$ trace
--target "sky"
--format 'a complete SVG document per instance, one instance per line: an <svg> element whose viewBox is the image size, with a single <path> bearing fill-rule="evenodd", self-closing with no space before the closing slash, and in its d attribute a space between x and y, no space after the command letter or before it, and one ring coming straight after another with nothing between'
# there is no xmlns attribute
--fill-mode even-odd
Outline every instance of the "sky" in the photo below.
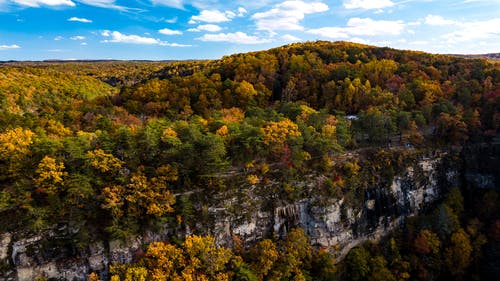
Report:
<svg viewBox="0 0 500 281"><path fill-rule="evenodd" d="M449 54L475 54L500 52L500 0L287 0L234 0L230 1L208 0L142 0L136 1L114 0L0 0L0 60L95 59L156 60L216 59L225 55L267 49L291 43L318 40L349 41L371 45Z"/></svg>

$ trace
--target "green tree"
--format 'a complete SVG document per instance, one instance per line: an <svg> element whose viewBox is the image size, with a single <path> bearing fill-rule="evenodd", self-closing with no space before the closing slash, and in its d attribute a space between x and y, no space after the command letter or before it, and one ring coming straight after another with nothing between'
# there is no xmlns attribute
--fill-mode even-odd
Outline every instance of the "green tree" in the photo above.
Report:
<svg viewBox="0 0 500 281"><path fill-rule="evenodd" d="M351 250L347 256L345 262L347 274L349 277L349 279L354 281L363 280L369 276L370 270L370 253L362 247L358 247Z"/></svg>

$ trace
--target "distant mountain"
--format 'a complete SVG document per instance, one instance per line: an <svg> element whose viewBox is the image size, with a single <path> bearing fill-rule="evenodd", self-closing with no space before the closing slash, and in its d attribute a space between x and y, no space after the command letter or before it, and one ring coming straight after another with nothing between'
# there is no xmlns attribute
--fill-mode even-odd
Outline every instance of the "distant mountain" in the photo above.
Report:
<svg viewBox="0 0 500 281"><path fill-rule="evenodd" d="M467 58L477 58L491 60L496 61L500 61L500 53L487 53L489 54L484 54L458 55L453 55L455 56Z"/></svg>

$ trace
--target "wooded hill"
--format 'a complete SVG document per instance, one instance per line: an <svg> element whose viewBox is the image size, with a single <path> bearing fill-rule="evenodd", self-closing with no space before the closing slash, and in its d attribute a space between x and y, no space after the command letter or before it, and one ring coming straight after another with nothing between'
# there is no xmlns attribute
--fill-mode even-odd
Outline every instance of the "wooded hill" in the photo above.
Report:
<svg viewBox="0 0 500 281"><path fill-rule="evenodd" d="M81 62L11 63L0 65L0 219L1 231L39 231L57 224L66 224L79 229L71 239L78 250L97 237L125 237L166 223L183 227L194 225L193 205L201 198L176 198L173 194L202 189L211 192L229 190L251 185L264 186L272 179L283 183L278 187L262 191L278 195L279 200L294 201L308 195L288 183L307 174L324 174L328 183L317 191L327 197L347 196L353 200L372 184L389 181L403 161L412 161L405 149L389 150L388 145L402 148L404 144L420 150L457 147L469 141L488 140L497 134L500 124L500 66L480 59L469 59L341 42L318 41L283 46L266 51L237 54L209 61L153 62ZM313 261L309 253L292 268L283 268L293 257L308 249L296 249L284 241L282 264L263 265L258 261L229 265L231 258L222 250L216 250L216 258L226 262L221 268L207 274L215 280L219 271L238 269L265 280L282 270L281 280L304 275L330 274L326 265L323 273L314 272L310 262L331 264L324 254L316 251ZM344 152L364 148L367 156L355 161L339 162L333 161ZM259 244L270 260L278 261L278 255L266 248L275 246ZM181 251L173 248L155 248L148 251L147 258L156 257L158 251ZM237 178L229 180L216 176L233 171ZM114 271L125 279L127 268ZM492 224L499 218L496 214L484 224ZM295 238L304 243L303 233L298 231ZM425 239L435 237L424 233ZM199 243L212 243L210 239Z"/></svg>

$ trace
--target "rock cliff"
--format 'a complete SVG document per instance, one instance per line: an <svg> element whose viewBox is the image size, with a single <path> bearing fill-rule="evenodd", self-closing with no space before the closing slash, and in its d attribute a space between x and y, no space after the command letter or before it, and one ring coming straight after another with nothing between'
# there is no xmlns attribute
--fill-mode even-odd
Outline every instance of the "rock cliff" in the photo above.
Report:
<svg viewBox="0 0 500 281"><path fill-rule="evenodd" d="M232 192L212 194L205 212L209 219L205 222L195 222L193 227L198 232L212 234L219 245L231 246L236 235L245 246L271 235L283 236L293 227L303 227L310 236L313 244L331 250L339 260L353 247L368 240L378 240L403 222L406 217L417 214L439 198L450 186L457 185L460 178L460 172L455 165L446 164L444 154L420 157L416 164L408 166L401 174L394 176L389 185L379 185L366 189L356 201L348 198L323 198L319 195L315 195L314 190L324 179L323 175L308 176L294 184L309 190L310 196L291 202L287 202L259 194L260 186L252 186ZM111 241L95 241L83 250L75 247L68 238L72 232L79 231L65 226L60 226L36 235L28 235L21 233L4 233L0 235L0 277L4 280L32 281L41 276L55 280L86 280L88 273L92 271L100 272L104 277L109 264L132 262L145 244L155 241L167 240L178 230L167 227L160 230L150 231L124 242L115 240ZM180 230L185 234L191 234L191 227Z"/></svg>

